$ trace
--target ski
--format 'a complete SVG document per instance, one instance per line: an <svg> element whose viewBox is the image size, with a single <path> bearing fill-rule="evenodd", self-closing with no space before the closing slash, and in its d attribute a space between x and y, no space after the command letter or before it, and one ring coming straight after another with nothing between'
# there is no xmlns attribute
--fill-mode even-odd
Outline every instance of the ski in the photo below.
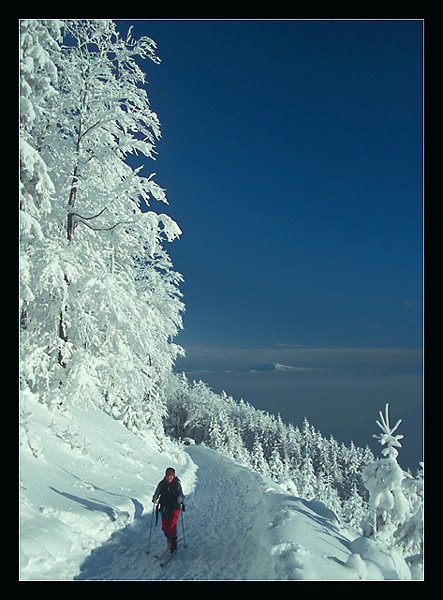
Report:
<svg viewBox="0 0 443 600"><path fill-rule="evenodd" d="M172 558L176 555L177 551L176 549L175 551L170 553L160 564L161 567L163 567L167 565Z"/></svg>
<svg viewBox="0 0 443 600"><path fill-rule="evenodd" d="M170 549L168 546L163 552L159 552L156 554L154 554L154 558L157 559L159 559L163 557ZM146 554L151 554L151 551L147 549Z"/></svg>
<svg viewBox="0 0 443 600"><path fill-rule="evenodd" d="M167 554L170 550L170 549L168 546L164 551L159 553L159 554L154 555L156 559L160 559Z"/></svg>
<svg viewBox="0 0 443 600"><path fill-rule="evenodd" d="M163 551L161 551L156 554L154 554L154 558L157 559L161 559L170 551L170 547L169 546ZM178 545L182 540L180 537L177 542ZM150 553L149 549L146 553L146 554L150 554Z"/></svg>

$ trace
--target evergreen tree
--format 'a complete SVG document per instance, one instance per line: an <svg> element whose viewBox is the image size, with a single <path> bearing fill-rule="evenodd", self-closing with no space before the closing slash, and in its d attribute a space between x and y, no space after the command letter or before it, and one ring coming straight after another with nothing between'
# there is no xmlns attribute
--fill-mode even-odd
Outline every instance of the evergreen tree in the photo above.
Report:
<svg viewBox="0 0 443 600"><path fill-rule="evenodd" d="M333 480L331 476L322 472L317 476L316 485L315 483L316 498L320 500L337 515L341 514L342 510L342 503L340 499L336 488L335 488Z"/></svg>
<svg viewBox="0 0 443 600"><path fill-rule="evenodd" d="M270 477L277 482L284 480L285 470L284 464L282 461L278 449L275 447L268 462L269 468Z"/></svg>
<svg viewBox="0 0 443 600"><path fill-rule="evenodd" d="M300 469L298 473L298 477L296 481L296 486L299 492L301 497L307 500L312 500L316 495L316 478L311 458L307 453L304 459Z"/></svg>
<svg viewBox="0 0 443 600"><path fill-rule="evenodd" d="M344 500L342 504L341 516L345 522L354 527L359 527L364 516L367 510L367 505L362 497L358 492L357 486L353 485L348 495Z"/></svg>
<svg viewBox="0 0 443 600"><path fill-rule="evenodd" d="M211 417L208 428L208 444L211 448L219 450L223 448L225 439L221 428L219 424L219 420L214 417ZM224 417L221 417L220 421L225 421Z"/></svg>
<svg viewBox="0 0 443 600"><path fill-rule="evenodd" d="M262 442L258 436L256 436L250 457L250 463L253 469L261 474L266 475L270 472L264 455L263 446Z"/></svg>
<svg viewBox="0 0 443 600"><path fill-rule="evenodd" d="M402 547L403 554L407 557L410 563L416 563L423 560L424 526L423 486L424 470L424 465L421 461L416 477L406 474L403 484L403 491L409 505L409 517L404 524L399 527L395 534L397 543Z"/></svg>
<svg viewBox="0 0 443 600"><path fill-rule="evenodd" d="M401 447L400 440L403 436L394 434L401 422L399 419L394 427L390 427L388 405L386 404L384 416L380 411L380 422L376 421L382 433L374 436L381 444L386 446L382 451L382 458L377 460L365 468L363 474L365 485L369 491L369 509L367 515L363 520L362 525L364 535L381 541L389 546L395 543L395 533L399 526L403 524L408 512L408 504L403 492L402 483L405 476L397 461L398 452L397 448Z"/></svg>

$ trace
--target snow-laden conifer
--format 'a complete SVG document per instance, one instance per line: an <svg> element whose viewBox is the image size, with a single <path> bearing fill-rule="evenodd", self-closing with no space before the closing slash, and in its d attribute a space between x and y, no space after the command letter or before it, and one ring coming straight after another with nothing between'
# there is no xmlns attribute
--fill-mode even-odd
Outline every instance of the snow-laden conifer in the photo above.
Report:
<svg viewBox="0 0 443 600"><path fill-rule="evenodd" d="M403 492L402 485L404 474L397 462L398 453L397 448L401 447L400 441L404 436L394 434L402 420L398 420L395 426L391 427L389 420L389 412L387 403L384 416L380 411L380 419L377 424L381 430L381 434L373 436L385 447L382 451L382 458L367 466L363 473L365 485L369 492L369 511L363 522L363 529L365 536L380 540L385 544L393 544L395 532L400 524L404 522L408 509L407 502Z"/></svg>
<svg viewBox="0 0 443 600"><path fill-rule="evenodd" d="M369 491L369 509L362 522L363 531L364 535L387 546L398 547L409 562L420 562L423 557L423 506L422 479L419 475L416 480L401 469L397 462L398 450L401 446L400 440L404 437L395 433L401 422L399 419L393 428L389 420L389 407L387 403L384 416L380 411L380 419L377 424L381 430L381 434L373 436L384 446L382 453L382 457L365 468L363 474L365 485Z"/></svg>

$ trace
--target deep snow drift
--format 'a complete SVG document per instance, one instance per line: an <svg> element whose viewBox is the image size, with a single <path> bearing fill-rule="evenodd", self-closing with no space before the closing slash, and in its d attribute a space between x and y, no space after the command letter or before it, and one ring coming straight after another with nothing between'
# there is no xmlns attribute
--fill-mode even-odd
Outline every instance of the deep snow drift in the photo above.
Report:
<svg viewBox="0 0 443 600"><path fill-rule="evenodd" d="M24 444L21 451L20 580L37 580L314 580L411 579L411 573L399 555L384 552L368 540L358 538L359 534L337 520L334 514L320 502L303 500L290 495L272 481L203 446L188 446L168 441L161 453L149 433L143 438L127 430L121 423L97 409L75 408L71 416L61 411L55 414L31 399L26 404L33 415L28 417L32 433L29 444ZM167 466L174 466L182 482L186 498L186 510L177 530L182 539L184 523L186 546L180 541L178 553L166 567L161 568L153 554L166 545L159 525L152 528L151 553L146 555L152 512L151 497Z"/></svg>

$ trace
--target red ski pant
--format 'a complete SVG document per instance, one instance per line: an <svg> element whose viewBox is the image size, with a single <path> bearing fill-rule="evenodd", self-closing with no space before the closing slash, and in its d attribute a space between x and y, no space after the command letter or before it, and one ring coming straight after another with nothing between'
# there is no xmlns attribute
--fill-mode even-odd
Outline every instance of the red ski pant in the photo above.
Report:
<svg viewBox="0 0 443 600"><path fill-rule="evenodd" d="M180 513L180 509L176 509L171 512L169 516L166 517L162 516L162 530L168 538L177 538L177 525Z"/></svg>

